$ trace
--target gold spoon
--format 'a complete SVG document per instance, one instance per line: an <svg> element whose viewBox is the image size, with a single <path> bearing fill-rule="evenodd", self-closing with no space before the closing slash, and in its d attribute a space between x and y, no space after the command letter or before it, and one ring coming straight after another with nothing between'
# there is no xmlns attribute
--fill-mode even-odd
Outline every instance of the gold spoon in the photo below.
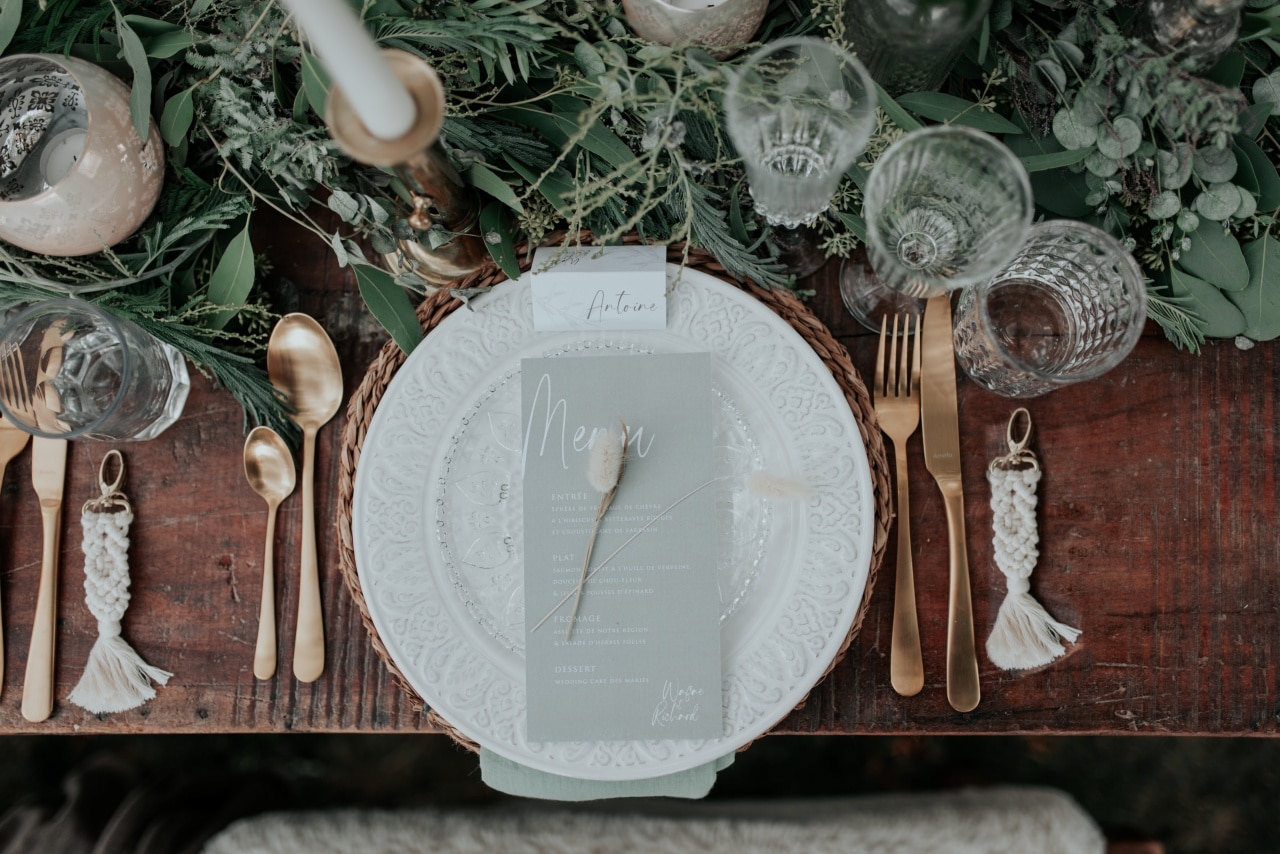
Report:
<svg viewBox="0 0 1280 854"><path fill-rule="evenodd" d="M294 410L290 417L302 429L304 438L302 468L303 521L299 602L294 657L294 674L302 682L315 681L323 671L325 652L316 546L314 492L314 454L316 432L337 413L342 400L343 383L339 358L332 342L318 323L306 314L295 313L284 316L276 325L268 343L267 364L270 381L285 397Z"/></svg>
<svg viewBox="0 0 1280 854"><path fill-rule="evenodd" d="M268 513L259 624L254 660L254 676L259 679L270 679L276 671L277 650L274 599L274 548L277 508L294 490L296 478L292 454L280 436L269 427L260 426L253 429L247 437L244 448L244 471L251 488L267 501Z"/></svg>

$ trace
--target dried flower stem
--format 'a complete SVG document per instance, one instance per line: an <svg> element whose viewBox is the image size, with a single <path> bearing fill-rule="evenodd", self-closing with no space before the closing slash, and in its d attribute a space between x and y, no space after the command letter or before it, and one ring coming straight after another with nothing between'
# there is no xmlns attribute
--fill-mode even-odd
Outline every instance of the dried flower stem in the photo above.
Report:
<svg viewBox="0 0 1280 854"><path fill-rule="evenodd" d="M802 482L762 472L754 472L746 477L747 489L760 497L771 499L796 499L805 498L812 494L813 488ZM704 489L719 482L732 479L739 476L730 474L712 478L694 487L657 513L616 548L583 578L578 589L579 593L583 583L602 570L608 563L637 538L678 506ZM536 631L573 597L575 593L569 592L529 631Z"/></svg>
<svg viewBox="0 0 1280 854"><path fill-rule="evenodd" d="M683 502L710 485L734 476L724 475L706 481L692 489L674 501L663 510L656 514L647 522L600 562L595 569L585 575L578 587L579 594L583 584L606 566L611 560L640 535ZM572 591L556 604L530 631L535 631L539 628L565 604L575 595ZM575 601L575 616L577 604ZM571 619L570 626L574 623Z"/></svg>
<svg viewBox="0 0 1280 854"><path fill-rule="evenodd" d="M565 640L570 640L577 617L595 543L604 517L615 497L625 466L629 434L628 426L620 419L622 431L620 439L611 431L603 441L593 446L588 475L593 486L603 494L595 515L594 525L586 547L580 578L574 590L570 595L574 597L573 609L566 627Z"/></svg>

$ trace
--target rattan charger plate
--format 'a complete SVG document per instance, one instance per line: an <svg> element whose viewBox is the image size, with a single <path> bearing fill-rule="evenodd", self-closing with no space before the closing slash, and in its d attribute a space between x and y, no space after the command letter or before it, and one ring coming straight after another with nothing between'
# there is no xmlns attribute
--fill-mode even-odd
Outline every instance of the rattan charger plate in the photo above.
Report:
<svg viewBox="0 0 1280 854"><path fill-rule="evenodd" d="M858 613L831 666L838 664L861 628L888 539L888 528L891 517L889 468L871 400L844 347L793 293L780 289L766 289L749 282L737 284L710 254L676 245L668 248L668 259L737 285L787 322L817 354L843 392L865 446L872 481L874 524L869 574ZM360 583L356 566L352 521L356 474L362 449L373 415L397 371L404 363L407 355L393 342L386 343L349 401L339 457L339 491L337 517L340 569L376 651L399 686L428 714L431 723L474 751L478 747L428 708L398 668L377 632ZM430 332L463 303L446 290L425 299L416 311L425 335ZM497 265L489 265L456 283L457 288L484 288L507 280ZM530 251L522 257L521 269L527 271L533 257Z"/></svg>

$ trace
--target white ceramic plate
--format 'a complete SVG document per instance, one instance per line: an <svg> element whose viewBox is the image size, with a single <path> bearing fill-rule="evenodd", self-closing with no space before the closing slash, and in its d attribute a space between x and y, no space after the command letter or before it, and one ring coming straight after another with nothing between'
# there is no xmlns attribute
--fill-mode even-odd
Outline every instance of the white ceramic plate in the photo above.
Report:
<svg viewBox="0 0 1280 854"><path fill-rule="evenodd" d="M428 335L400 368L380 402L363 443L353 496L354 551L361 588L379 636L405 678L433 709L462 734L507 759L547 772L586 779L631 780L683 771L727 754L766 733L807 695L836 656L856 616L867 582L872 551L873 497L866 451L844 396L825 365L794 329L752 296L703 272L668 266L675 285L664 332L534 333L529 288L519 282L502 283L455 312ZM723 673L723 736L699 741L530 742L525 735L521 519L519 365L523 357L710 351L716 406L716 474L732 475L717 487ZM779 500L758 496L745 487L746 476L757 471L802 482L813 490L805 499Z"/></svg>

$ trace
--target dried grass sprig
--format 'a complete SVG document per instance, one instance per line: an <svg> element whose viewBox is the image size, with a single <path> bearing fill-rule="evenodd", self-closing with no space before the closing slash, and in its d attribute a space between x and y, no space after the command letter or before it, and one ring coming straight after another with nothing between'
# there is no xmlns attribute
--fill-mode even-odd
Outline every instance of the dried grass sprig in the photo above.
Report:
<svg viewBox="0 0 1280 854"><path fill-rule="evenodd" d="M629 434L629 429L626 423L620 419L621 435L611 429L602 441L595 442L590 450L588 465L588 483L603 495L595 515L594 526L587 544L579 580L573 593L574 599L573 609L566 627L565 640L569 641L576 621L594 547L603 519L614 499L625 468Z"/></svg>
<svg viewBox="0 0 1280 854"><path fill-rule="evenodd" d="M609 562L638 537L682 503L708 487L725 480L733 479L737 475L722 475L710 479L694 487L657 513L608 555L591 572L585 572L588 564L584 561L584 575L575 591L565 595L530 631L536 631L576 594L580 597L581 590L586 581L603 569ZM745 477L748 490L759 497L776 500L783 500L807 498L813 493L813 488L803 482L757 470ZM595 536L593 532L592 541L588 548L588 561ZM575 600L573 613L576 618L578 604ZM569 626L573 625L572 617Z"/></svg>

